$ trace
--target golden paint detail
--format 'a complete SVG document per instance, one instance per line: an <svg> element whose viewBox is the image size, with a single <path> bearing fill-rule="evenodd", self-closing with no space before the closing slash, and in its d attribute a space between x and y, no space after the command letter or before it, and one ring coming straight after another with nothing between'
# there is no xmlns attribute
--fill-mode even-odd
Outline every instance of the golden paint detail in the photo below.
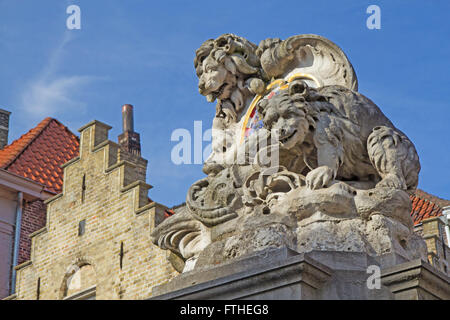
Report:
<svg viewBox="0 0 450 320"><path fill-rule="evenodd" d="M280 85L286 82L285 81L284 79L278 79L276 80L275 80L272 82L266 87L266 91L272 89L272 87L273 87L278 84Z"/></svg>
<svg viewBox="0 0 450 320"><path fill-rule="evenodd" d="M252 101L244 117L244 121L242 125L241 131L241 135L240 144L243 142L245 134L245 130L249 120L251 114L259 100L275 87L278 86L280 90L286 90L291 82L297 79L308 79L314 81L317 86L318 87L322 86L321 85L320 81L315 77L309 74L301 73L297 73L291 76L290 76L288 80L282 79L278 79L273 81L267 86L264 95L256 95Z"/></svg>
<svg viewBox="0 0 450 320"><path fill-rule="evenodd" d="M243 142L245 133L245 129L247 125L248 121L253 109L254 109L259 100L264 96L261 95L256 95L249 107L245 116L244 122L241 131L241 136L240 145Z"/></svg>
<svg viewBox="0 0 450 320"><path fill-rule="evenodd" d="M321 83L320 82L317 78L312 75L303 73L296 73L289 78L287 82L289 83L296 79L308 79L314 81L317 86L317 87L321 87Z"/></svg>

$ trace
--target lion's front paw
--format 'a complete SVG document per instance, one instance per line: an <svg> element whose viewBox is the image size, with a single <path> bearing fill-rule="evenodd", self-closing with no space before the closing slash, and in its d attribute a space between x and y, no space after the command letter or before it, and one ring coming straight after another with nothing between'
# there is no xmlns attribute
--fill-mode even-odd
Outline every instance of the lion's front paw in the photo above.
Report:
<svg viewBox="0 0 450 320"><path fill-rule="evenodd" d="M406 184L403 178L395 174L388 174L375 186L378 187L385 187L403 190L406 190L407 188Z"/></svg>
<svg viewBox="0 0 450 320"><path fill-rule="evenodd" d="M309 172L306 177L306 184L308 188L313 189L313 190L322 188L327 187L334 178L334 173L332 169L327 166L321 166Z"/></svg>

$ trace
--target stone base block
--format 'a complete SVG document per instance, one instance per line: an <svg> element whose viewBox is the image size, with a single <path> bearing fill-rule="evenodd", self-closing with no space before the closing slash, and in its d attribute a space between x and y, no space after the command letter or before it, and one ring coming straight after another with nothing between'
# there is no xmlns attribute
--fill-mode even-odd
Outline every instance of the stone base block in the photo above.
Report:
<svg viewBox="0 0 450 320"><path fill-rule="evenodd" d="M168 283L153 288L153 299L222 299L226 300L239 299L298 300L316 299L321 300L333 299L342 300L384 300L407 299L450 299L450 290L449 277L439 272L432 266L420 259L406 262L404 257L392 255L373 257L365 253L329 251L314 251L306 253L299 253L287 247L268 249L215 266L203 267L180 275ZM369 284L377 275L369 271L379 269L378 280L379 285L375 287Z"/></svg>
<svg viewBox="0 0 450 320"><path fill-rule="evenodd" d="M389 287L390 291L393 293L396 300L450 300L450 277L442 273L432 266L423 260L417 259L385 269L382 273L381 277L383 285Z"/></svg>
<svg viewBox="0 0 450 320"><path fill-rule="evenodd" d="M269 249L261 251L256 254L223 265L201 269L182 274L169 283L153 288L153 299L274 299L318 299L317 290L331 277L331 271L325 266L315 261L304 254L299 254L287 247L279 249Z"/></svg>

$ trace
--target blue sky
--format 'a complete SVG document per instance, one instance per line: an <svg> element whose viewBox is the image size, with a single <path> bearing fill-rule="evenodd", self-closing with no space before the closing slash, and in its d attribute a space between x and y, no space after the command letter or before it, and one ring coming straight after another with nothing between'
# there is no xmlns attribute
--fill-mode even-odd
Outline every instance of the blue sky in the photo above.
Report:
<svg viewBox="0 0 450 320"><path fill-rule="evenodd" d="M203 41L227 33L235 33L255 43L270 37L286 38L295 34L314 33L329 38L343 49L355 68L359 82L359 91L373 100L400 130L406 133L417 147L422 166L419 187L426 191L450 200L450 63L450 4L449 0L329 1L206 1L78 0L64 1L0 0L0 108L12 111L10 141L17 138L47 116L55 117L76 133L78 128L95 118L111 125L110 140L116 140L121 130L121 104L128 103L135 105L135 128L141 135L144 157L149 160L147 182L155 187L149 192L151 198L168 206L183 203L188 187L203 176L200 165L174 165L169 157L176 142L169 140L174 129L183 128L193 132L194 121L203 121L203 130L210 128L215 106L198 93L193 61L195 51ZM81 30L67 30L66 25L66 9L71 3L81 7ZM381 30L369 30L366 26L366 7L376 3L381 9Z"/></svg>

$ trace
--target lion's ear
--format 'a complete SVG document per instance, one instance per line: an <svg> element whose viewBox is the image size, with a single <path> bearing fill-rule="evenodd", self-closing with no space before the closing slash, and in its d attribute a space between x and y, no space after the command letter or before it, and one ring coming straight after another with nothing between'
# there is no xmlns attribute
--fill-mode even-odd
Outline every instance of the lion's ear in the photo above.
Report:
<svg viewBox="0 0 450 320"><path fill-rule="evenodd" d="M229 71L234 75L235 75L237 70L236 67L236 66L230 57L227 56L224 60L224 64L225 68Z"/></svg>

